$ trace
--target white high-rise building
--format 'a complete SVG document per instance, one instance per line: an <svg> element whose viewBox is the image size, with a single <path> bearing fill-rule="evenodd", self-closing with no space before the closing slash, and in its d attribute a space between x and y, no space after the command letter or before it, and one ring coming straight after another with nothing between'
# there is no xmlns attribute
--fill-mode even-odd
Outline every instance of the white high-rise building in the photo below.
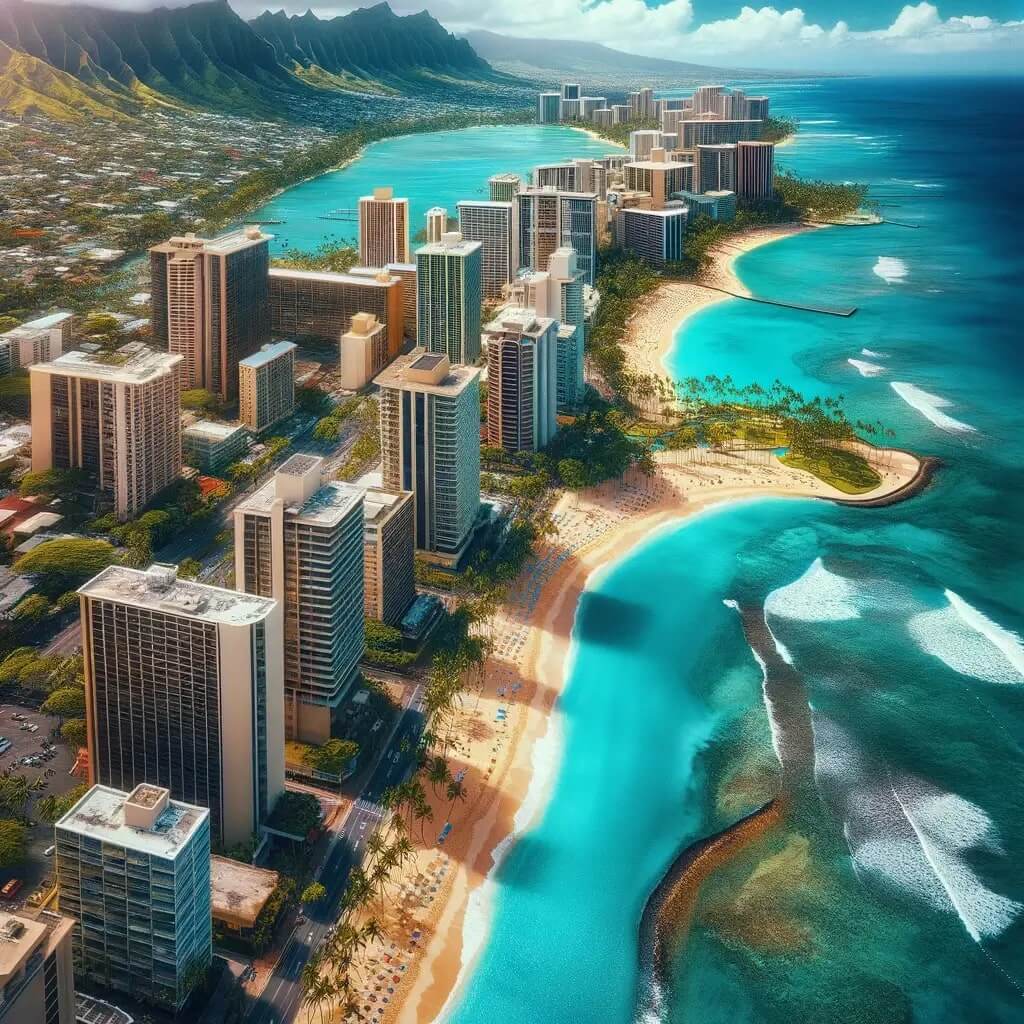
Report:
<svg viewBox="0 0 1024 1024"><path fill-rule="evenodd" d="M284 730L288 737L320 744L330 738L339 704L357 676L364 645L363 594L363 490L355 485L325 479L323 458L296 453L279 466L273 479L242 502L234 511L236 586L242 591L278 601L283 613Z"/></svg>
<svg viewBox="0 0 1024 1024"><path fill-rule="evenodd" d="M178 578L175 566L153 565L146 571L117 566L107 568L80 589L90 781L128 791L143 782L166 787L175 797L210 809L212 840L221 847L243 844L259 834L284 786L282 611L275 601Z"/></svg>
<svg viewBox="0 0 1024 1024"><path fill-rule="evenodd" d="M76 972L90 982L177 1013L189 998L197 971L208 969L212 958L211 835L209 810L170 798L168 789L142 782L128 792L100 785L93 786L55 825L55 854L58 896L62 911L78 919L72 940ZM43 1024L44 1017L36 1017L31 1024Z"/></svg>
<svg viewBox="0 0 1024 1024"><path fill-rule="evenodd" d="M63 311L26 322L0 334L0 377L18 368L26 368L36 363L51 361L59 357L72 341L73 318L70 312Z"/></svg>
<svg viewBox="0 0 1024 1024"><path fill-rule="evenodd" d="M407 199L394 197L392 187L374 188L372 195L360 198L358 205L359 229L359 258L362 266L383 268L386 264L407 262L409 258L409 208Z"/></svg>
<svg viewBox="0 0 1024 1024"><path fill-rule="evenodd" d="M439 243L425 245L416 251L417 278L417 345L427 351L446 354L453 363L474 364L480 356L482 285L482 246L480 242L466 239L458 232L446 232Z"/></svg>
<svg viewBox="0 0 1024 1024"><path fill-rule="evenodd" d="M500 297L504 286L510 282L519 266L518 245L518 233L516 220L517 206L511 202L481 201L461 201L457 204L460 232L465 240L479 242L481 246L481 283L482 297L488 300Z"/></svg>
<svg viewBox="0 0 1024 1024"><path fill-rule="evenodd" d="M380 390L382 477L386 488L413 492L414 500L416 547L446 564L457 564L469 543L480 508L480 445L479 370L470 366L452 365L447 355L419 349L394 361L376 380Z"/></svg>
<svg viewBox="0 0 1024 1024"><path fill-rule="evenodd" d="M493 202L514 202L522 184L521 178L516 174L508 172L495 175L488 179L489 193L489 199Z"/></svg>
<svg viewBox="0 0 1024 1024"><path fill-rule="evenodd" d="M644 160L649 159L652 150L661 146L661 131L656 129L630 131L629 144L630 153L634 160Z"/></svg>
<svg viewBox="0 0 1024 1024"><path fill-rule="evenodd" d="M486 328L488 378L487 383L487 443L510 452L540 450L552 439L556 429L557 398L556 393L558 320L540 317L531 309L513 309L506 307Z"/></svg>
<svg viewBox="0 0 1024 1024"><path fill-rule="evenodd" d="M696 114L702 114L706 113L717 114L722 114L722 101L723 87L719 85L705 85L697 88L693 95L693 106Z"/></svg>

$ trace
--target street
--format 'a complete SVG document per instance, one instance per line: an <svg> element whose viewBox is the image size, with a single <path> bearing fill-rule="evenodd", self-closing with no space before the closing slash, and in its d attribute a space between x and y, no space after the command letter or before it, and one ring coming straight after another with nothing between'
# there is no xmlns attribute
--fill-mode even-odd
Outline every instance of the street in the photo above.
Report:
<svg viewBox="0 0 1024 1024"><path fill-rule="evenodd" d="M416 684L409 692L401 715L396 722L360 795L331 837L323 861L314 876L328 890L325 898L305 909L307 920L297 924L284 944L282 954L261 995L254 1002L246 1019L252 1024L286 1024L294 1017L302 998L301 975L304 967L337 919L350 868L362 861L367 841L384 816L379 802L386 790L404 781L414 767L419 739L423 726L423 684Z"/></svg>

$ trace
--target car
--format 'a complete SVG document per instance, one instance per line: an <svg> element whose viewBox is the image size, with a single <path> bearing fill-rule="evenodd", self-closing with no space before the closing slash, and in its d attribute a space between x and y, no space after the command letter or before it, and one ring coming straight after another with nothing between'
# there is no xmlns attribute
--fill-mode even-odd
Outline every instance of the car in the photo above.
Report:
<svg viewBox="0 0 1024 1024"><path fill-rule="evenodd" d="M56 849L55 845L50 845L44 852L44 856L48 857L52 857L54 854Z"/></svg>

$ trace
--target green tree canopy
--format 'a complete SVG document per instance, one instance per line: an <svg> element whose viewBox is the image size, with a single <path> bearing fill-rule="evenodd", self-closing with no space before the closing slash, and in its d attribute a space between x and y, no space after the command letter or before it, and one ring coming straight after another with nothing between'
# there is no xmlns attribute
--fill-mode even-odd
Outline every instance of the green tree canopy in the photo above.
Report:
<svg viewBox="0 0 1024 1024"><path fill-rule="evenodd" d="M81 538L60 538L44 542L17 560L13 567L16 572L27 575L50 575L60 578L77 578L85 580L117 561L116 549L106 540Z"/></svg>
<svg viewBox="0 0 1024 1024"><path fill-rule="evenodd" d="M30 622L37 622L46 617L50 610L51 606L50 600L41 594L32 594L20 601L11 612L13 618Z"/></svg>
<svg viewBox="0 0 1024 1024"><path fill-rule="evenodd" d="M66 687L54 691L41 706L41 710L45 713L55 715L61 718L81 718L85 712L85 694L83 689L76 687Z"/></svg>
<svg viewBox="0 0 1024 1024"><path fill-rule="evenodd" d="M333 738L319 746L309 747L303 755L306 765L314 770L333 775L342 775L350 763L359 753L359 745L355 741Z"/></svg>
<svg viewBox="0 0 1024 1024"><path fill-rule="evenodd" d="M21 815L31 795L42 788L42 783L40 779L30 780L25 774L17 773L9 768L0 773L0 812L13 816Z"/></svg>
<svg viewBox="0 0 1024 1024"><path fill-rule="evenodd" d="M73 718L63 723L60 730L60 734L63 741L74 747L82 747L86 746L87 740L86 723L84 719L80 718Z"/></svg>
<svg viewBox="0 0 1024 1024"><path fill-rule="evenodd" d="M40 819L48 823L54 823L66 814L85 794L89 788L88 784L81 784L62 794L49 795L38 800L35 806L35 810Z"/></svg>
<svg viewBox="0 0 1024 1024"><path fill-rule="evenodd" d="M300 902L307 904L321 901L327 895L327 891L324 885L318 882L311 882L303 891L300 896Z"/></svg>
<svg viewBox="0 0 1024 1024"><path fill-rule="evenodd" d="M10 868L20 863L24 860L26 852L26 828L19 822L5 819L0 821L0 868Z"/></svg>
<svg viewBox="0 0 1024 1024"><path fill-rule="evenodd" d="M271 827L293 835L306 835L320 825L322 813L319 801L309 793L286 790L277 800L269 823Z"/></svg>
<svg viewBox="0 0 1024 1024"><path fill-rule="evenodd" d="M85 478L84 473L79 470L47 469L27 473L21 480L19 486L19 493L25 497L39 495L53 497L66 497L75 493L83 486Z"/></svg>

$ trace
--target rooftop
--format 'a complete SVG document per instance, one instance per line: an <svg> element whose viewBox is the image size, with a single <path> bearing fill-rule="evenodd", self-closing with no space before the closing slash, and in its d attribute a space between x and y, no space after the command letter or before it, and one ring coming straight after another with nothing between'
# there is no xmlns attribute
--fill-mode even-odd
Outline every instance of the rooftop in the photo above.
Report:
<svg viewBox="0 0 1024 1024"><path fill-rule="evenodd" d="M311 281L320 281L337 284L347 284L362 287L389 287L399 284L399 278L380 275L376 268L366 268L370 273L342 273L300 270L275 267L270 267L269 274L271 279L281 279Z"/></svg>
<svg viewBox="0 0 1024 1024"><path fill-rule="evenodd" d="M325 461L319 457L300 453L292 456L278 467L275 476L237 506L239 512L268 513L279 499L284 500L288 514L312 525L330 526L342 521L363 498L363 489L354 484L341 481L324 481L318 471Z"/></svg>
<svg viewBox="0 0 1024 1024"><path fill-rule="evenodd" d="M389 519L393 512L397 510L403 501L411 497L411 492L390 490L382 487L367 487L364 494L364 521L367 526L380 526Z"/></svg>
<svg viewBox="0 0 1024 1024"><path fill-rule="evenodd" d="M213 441L225 441L240 432L246 432L245 425L205 420L200 420L183 429L183 437L200 438Z"/></svg>
<svg viewBox="0 0 1024 1024"><path fill-rule="evenodd" d="M77 592L92 599L109 601L219 624L238 626L250 625L266 618L276 604L273 600L178 578L176 566L155 564L146 570L111 565L81 587Z"/></svg>
<svg viewBox="0 0 1024 1024"><path fill-rule="evenodd" d="M478 368L460 364L444 366L448 357L437 353L428 353L422 348L417 348L397 358L379 374L375 381L381 388L397 388L428 393L444 397L457 397L474 381L479 377L480 372Z"/></svg>
<svg viewBox="0 0 1024 1024"><path fill-rule="evenodd" d="M416 251L416 255L451 255L462 256L482 249L482 242L465 239L459 231L444 232L439 242L429 243L420 247Z"/></svg>
<svg viewBox="0 0 1024 1024"><path fill-rule="evenodd" d="M254 368L262 366L287 353L296 349L296 344L286 341L280 341L271 344L263 345L259 351L248 357L239 361L239 366Z"/></svg>
<svg viewBox="0 0 1024 1024"><path fill-rule="evenodd" d="M71 351L50 362L33 365L30 371L105 380L129 384L140 384L147 383L173 370L183 359L182 355L155 351L137 342L123 346L112 356L106 356L99 352Z"/></svg>
<svg viewBox="0 0 1024 1024"><path fill-rule="evenodd" d="M132 795L106 786L96 785L91 788L81 800L56 823L56 829L69 831L79 835L168 859L174 858L193 836L210 814L208 809L168 799L166 807L157 817L150 828L136 828L126 822L126 806L131 798L139 802L139 786ZM157 787L145 787L159 791L162 796L166 791Z"/></svg>
<svg viewBox="0 0 1024 1024"><path fill-rule="evenodd" d="M210 861L211 876L212 916L238 926L251 927L263 909L279 882L279 872L259 868L220 856L213 855Z"/></svg>
<svg viewBox="0 0 1024 1024"><path fill-rule="evenodd" d="M552 319L538 315L534 309L518 307L507 307L500 310L492 321L486 325L485 332L489 334L512 335L534 338L540 337L556 322Z"/></svg>
<svg viewBox="0 0 1024 1024"><path fill-rule="evenodd" d="M0 988L4 987L10 979L20 971L29 957L43 941L51 931L58 940L75 925L73 919L48 911L27 912L15 914L0 910Z"/></svg>

